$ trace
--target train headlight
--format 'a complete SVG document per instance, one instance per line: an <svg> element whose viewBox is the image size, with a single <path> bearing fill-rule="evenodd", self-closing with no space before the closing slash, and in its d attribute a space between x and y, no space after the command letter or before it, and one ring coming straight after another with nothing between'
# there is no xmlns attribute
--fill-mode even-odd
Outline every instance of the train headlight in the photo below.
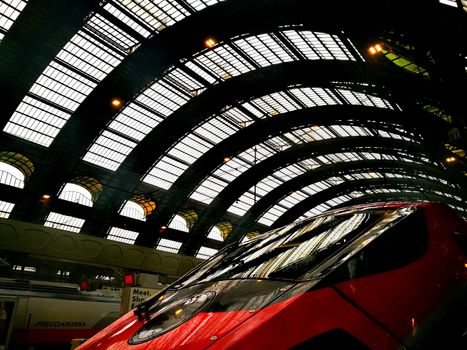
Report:
<svg viewBox="0 0 467 350"><path fill-rule="evenodd" d="M204 292L190 297L177 300L167 304L155 313L153 317L128 340L128 343L132 345L139 344L153 339L177 327L194 316L210 303L215 295L215 292Z"/></svg>

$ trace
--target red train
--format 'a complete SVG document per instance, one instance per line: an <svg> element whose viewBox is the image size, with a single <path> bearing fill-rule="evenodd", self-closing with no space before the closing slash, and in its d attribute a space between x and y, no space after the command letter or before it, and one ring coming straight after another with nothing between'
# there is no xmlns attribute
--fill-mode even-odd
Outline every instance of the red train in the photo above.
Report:
<svg viewBox="0 0 467 350"><path fill-rule="evenodd" d="M367 205L337 210L272 231L246 243L230 245L156 296L147 300L80 346L78 350L221 349L444 349L455 349L465 339L467 307L466 222L445 205L430 203L393 203Z"/></svg>

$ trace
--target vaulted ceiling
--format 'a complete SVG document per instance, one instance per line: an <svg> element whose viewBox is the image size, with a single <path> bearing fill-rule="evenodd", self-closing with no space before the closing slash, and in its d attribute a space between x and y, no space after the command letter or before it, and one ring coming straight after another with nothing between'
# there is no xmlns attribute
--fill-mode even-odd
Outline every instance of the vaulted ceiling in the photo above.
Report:
<svg viewBox="0 0 467 350"><path fill-rule="evenodd" d="M18 168L25 176L24 186L12 186L3 168L0 201L4 217L63 228L155 248L162 238L182 243L177 252L195 256L201 247L218 249L225 243L341 205L380 201L443 201L466 215L466 137L467 23L466 2L450 0L385 1L221 0L0 0L0 69L1 109L0 161ZM64 195L64 185L72 183L88 189L92 195L88 206ZM121 212L128 200L140 205L144 214L142 219ZM206 237L216 225L225 238L224 242ZM186 221L186 229L177 229L172 220L177 213ZM117 229L132 231L132 238L118 237Z"/></svg>

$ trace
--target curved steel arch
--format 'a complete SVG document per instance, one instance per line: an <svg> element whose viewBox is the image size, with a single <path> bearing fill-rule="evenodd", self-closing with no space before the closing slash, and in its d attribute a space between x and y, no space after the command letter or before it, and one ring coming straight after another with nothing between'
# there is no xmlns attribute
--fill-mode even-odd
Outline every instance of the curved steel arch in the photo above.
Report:
<svg viewBox="0 0 467 350"><path fill-rule="evenodd" d="M434 166L416 163L407 163L402 161L384 160L365 160L361 161L344 162L336 164L324 165L316 169L300 175L295 178L285 182L258 200L242 217L236 224L226 242L231 242L240 238L240 226L242 232L247 232L251 230L257 219L289 193L298 190L307 185L324 180L332 176L337 176L356 173L364 171L379 171L396 173L401 174L427 174L442 179L448 180L449 176L442 170ZM208 209L206 215L202 215L209 221L206 225L211 225L212 219ZM223 199L221 205L224 209L230 201L229 199ZM191 234L197 234L196 225L191 232ZM207 229L203 226L199 232L203 232Z"/></svg>
<svg viewBox="0 0 467 350"><path fill-rule="evenodd" d="M422 146L409 142L401 140L386 139L375 137L348 137L346 138L340 138L316 141L310 143L298 145L287 149L268 158L262 162L251 168L235 179L228 187L231 188L236 188L236 197L248 190L251 186L262 178L267 176L275 169L281 168L302 159L310 158L314 155L341 152L347 150L381 150L385 151L391 149L397 152L404 153L425 154L425 150ZM163 220L168 220L170 210L174 211L182 205L194 186L182 188L172 188L170 194L170 200L166 202L164 211L167 217L161 218L160 211L157 217L160 221L153 220L159 225L165 224ZM217 202L210 205L216 207ZM228 191L227 188L223 191ZM190 236L190 239L195 236Z"/></svg>
<svg viewBox="0 0 467 350"><path fill-rule="evenodd" d="M421 189L446 192L453 194L457 194L455 190L449 188L434 181L422 179L412 180L414 179L366 179L364 180L360 180L345 182L320 192L307 198L290 209L276 220L271 227L272 228L280 227L299 218L302 215L312 208L326 201L341 195L349 193L356 190L360 190L372 188L389 188L394 187L402 190L405 189L415 189L423 193L425 192ZM449 189L451 191L445 191Z"/></svg>

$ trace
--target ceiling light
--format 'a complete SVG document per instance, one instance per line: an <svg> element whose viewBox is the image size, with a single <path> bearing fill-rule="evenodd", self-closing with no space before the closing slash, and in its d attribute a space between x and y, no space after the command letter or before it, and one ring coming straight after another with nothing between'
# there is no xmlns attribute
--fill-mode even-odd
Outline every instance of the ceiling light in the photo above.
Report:
<svg viewBox="0 0 467 350"><path fill-rule="evenodd" d="M207 48L211 48L215 46L217 44L217 40L211 37L212 38L207 38L204 43Z"/></svg>
<svg viewBox="0 0 467 350"><path fill-rule="evenodd" d="M453 156L449 156L445 158L445 161L448 163L452 163L456 161L456 158Z"/></svg>
<svg viewBox="0 0 467 350"><path fill-rule="evenodd" d="M115 98L111 101L111 105L116 108L117 108L121 107L122 103L123 102L119 99Z"/></svg>
<svg viewBox="0 0 467 350"><path fill-rule="evenodd" d="M46 199L44 200L50 199L51 195L47 194L44 194L42 197L42 199Z"/></svg>
<svg viewBox="0 0 467 350"><path fill-rule="evenodd" d="M376 44L374 45L369 47L368 51L370 54L371 55L375 55L377 53L382 51L382 45L380 44Z"/></svg>
<svg viewBox="0 0 467 350"><path fill-rule="evenodd" d="M223 163L226 163L230 161L232 159L229 157L224 157L223 161L225 162Z"/></svg>

